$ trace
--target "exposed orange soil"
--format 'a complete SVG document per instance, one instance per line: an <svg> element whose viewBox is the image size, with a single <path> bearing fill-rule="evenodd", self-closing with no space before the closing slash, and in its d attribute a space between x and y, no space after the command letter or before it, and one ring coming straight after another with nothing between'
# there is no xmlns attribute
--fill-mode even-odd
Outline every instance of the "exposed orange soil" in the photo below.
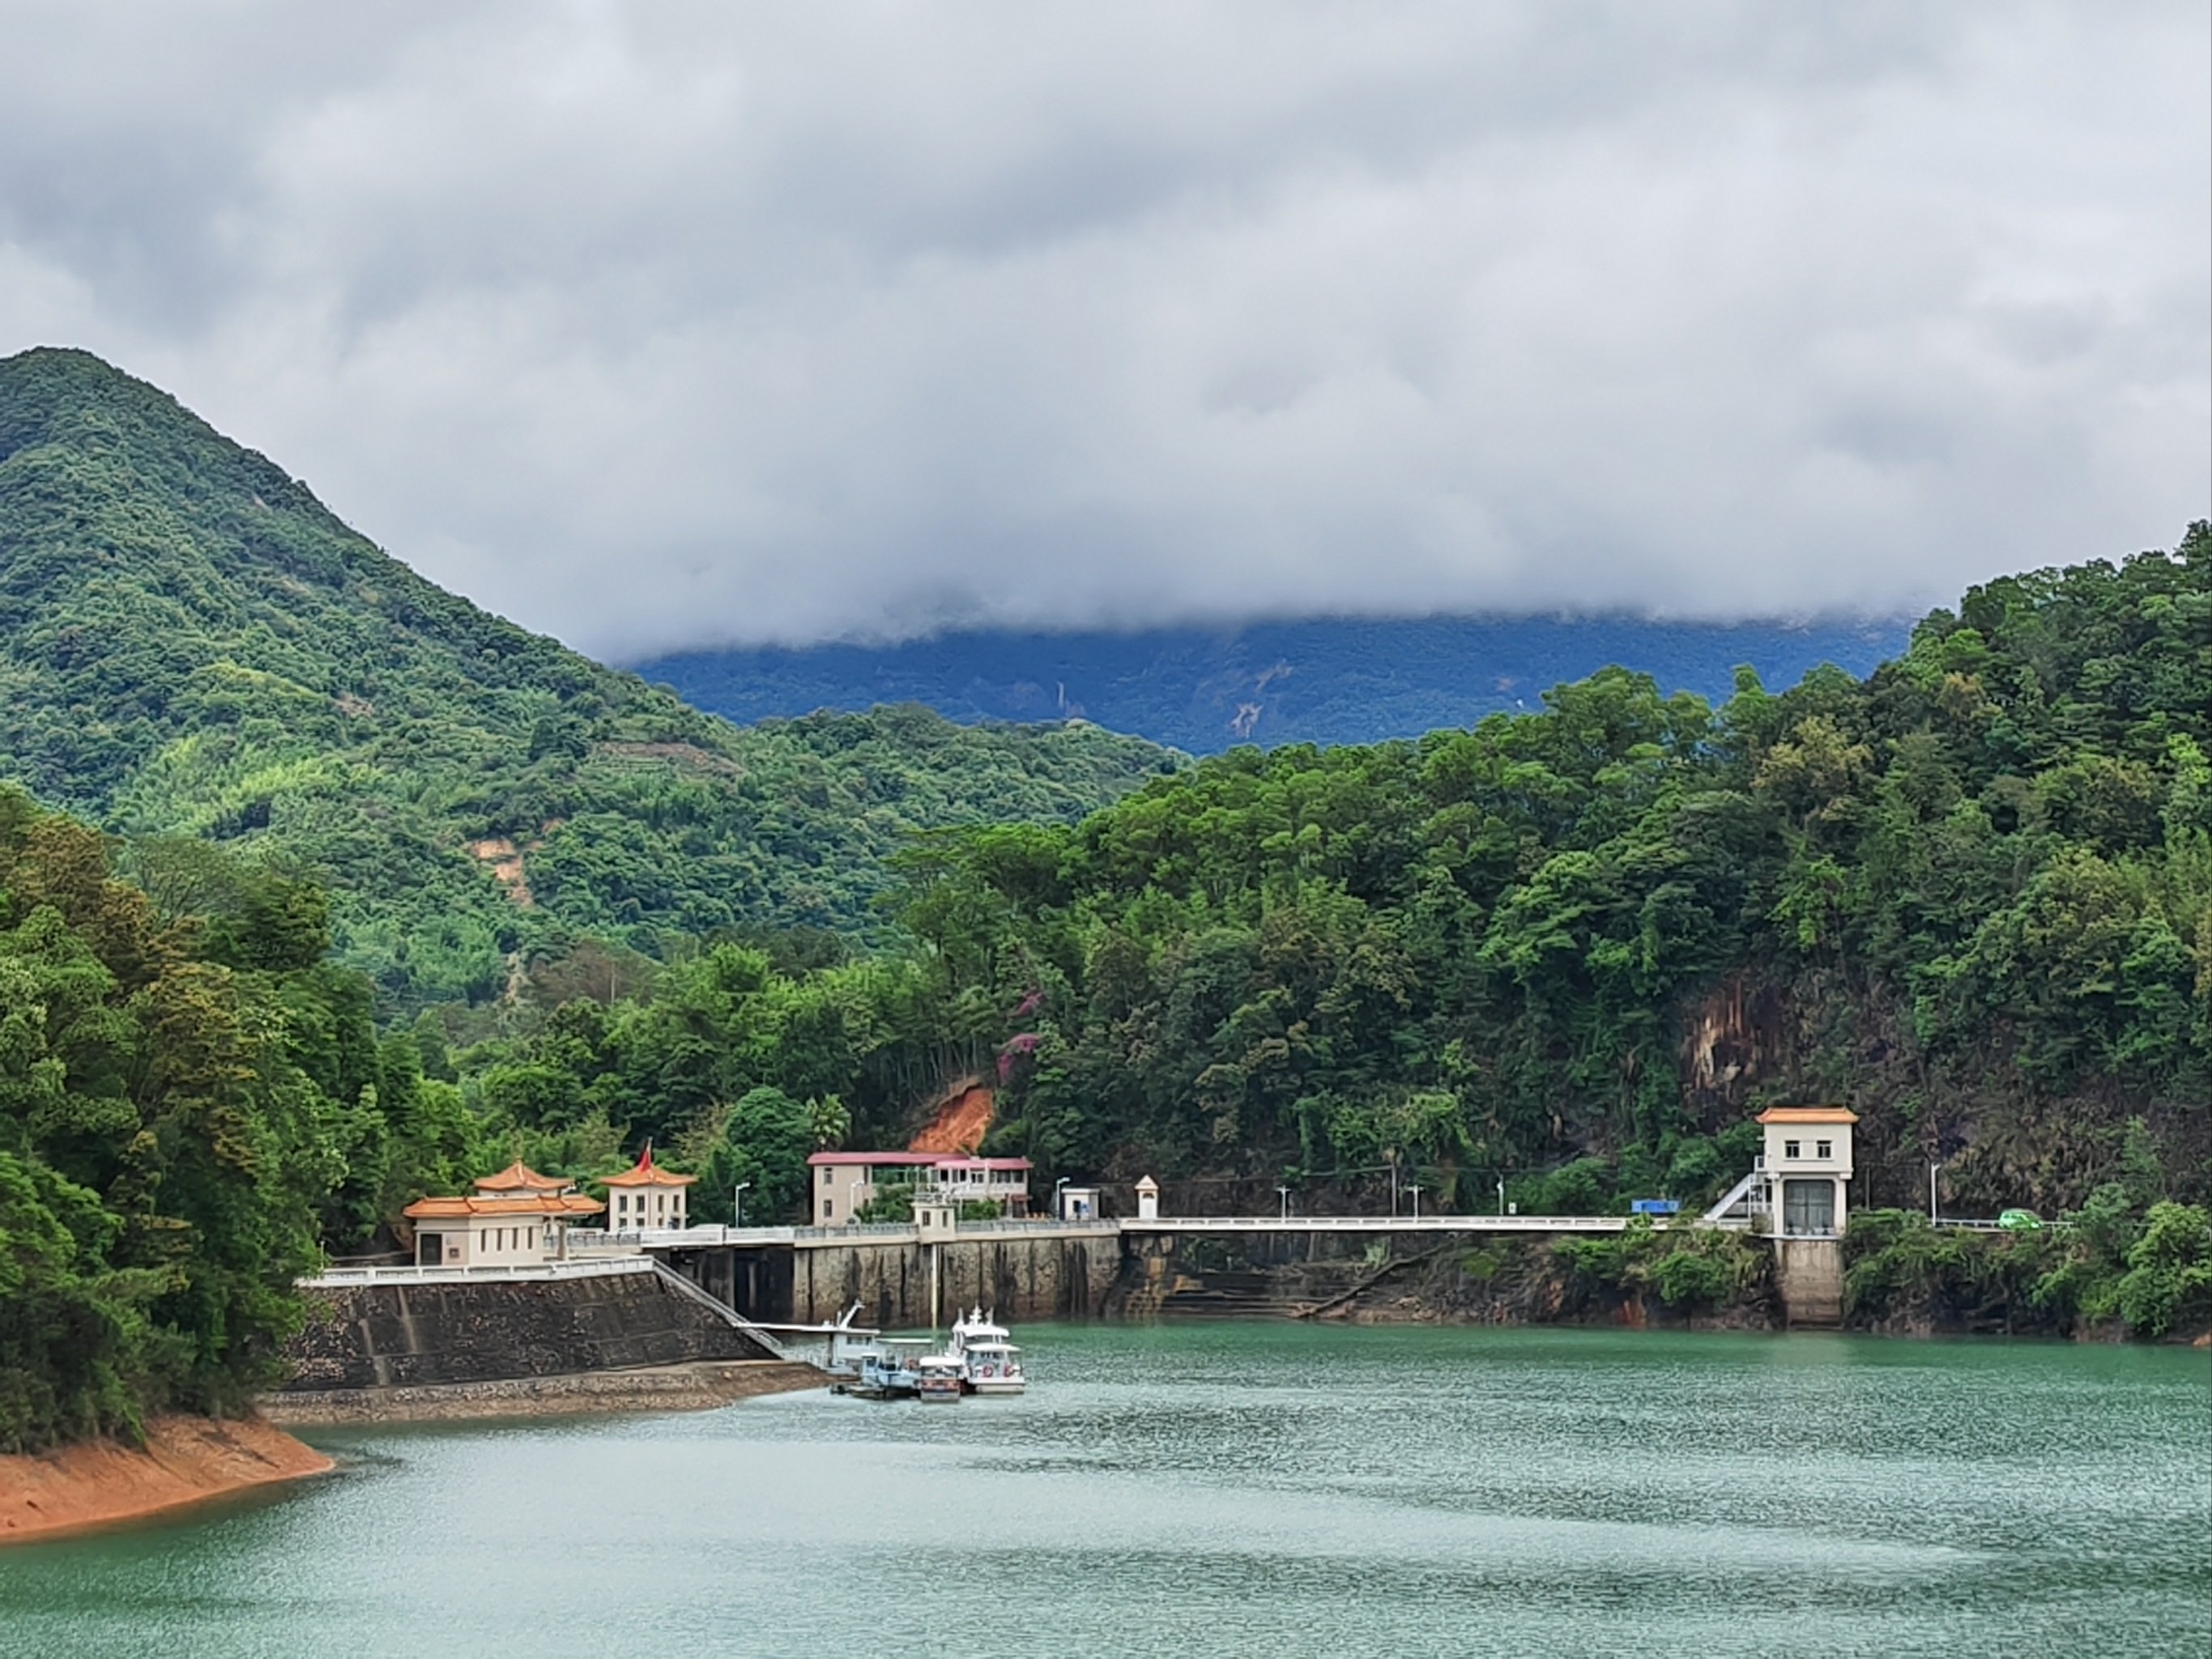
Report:
<svg viewBox="0 0 2212 1659"><path fill-rule="evenodd" d="M261 1420L220 1421L181 1416L154 1419L143 1449L109 1442L84 1443L36 1455L0 1455L0 1545L133 1520L256 1486L328 1472L331 1461L275 1426Z"/></svg>
<svg viewBox="0 0 2212 1659"><path fill-rule="evenodd" d="M535 902L526 882L523 853L510 838L491 838L471 842L469 850L478 860L490 864L494 877L507 889L509 897L519 906L530 908Z"/></svg>
<svg viewBox="0 0 2212 1659"><path fill-rule="evenodd" d="M907 1150L917 1152L975 1155L991 1124L994 1109L994 1091L970 1080L959 1085L934 1109L930 1121L916 1133Z"/></svg>

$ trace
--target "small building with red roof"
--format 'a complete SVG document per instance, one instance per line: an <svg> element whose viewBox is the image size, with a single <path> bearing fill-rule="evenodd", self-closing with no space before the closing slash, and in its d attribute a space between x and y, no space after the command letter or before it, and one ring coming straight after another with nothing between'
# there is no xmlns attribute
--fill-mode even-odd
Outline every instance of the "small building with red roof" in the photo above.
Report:
<svg viewBox="0 0 2212 1659"><path fill-rule="evenodd" d="M644 1147L635 1165L623 1173L606 1177L603 1183L608 1188L607 1225L617 1233L685 1227L689 1188L697 1177L672 1172L656 1166L649 1141Z"/></svg>
<svg viewBox="0 0 2212 1659"><path fill-rule="evenodd" d="M471 1195L426 1197L407 1206L402 1214L414 1224L416 1262L423 1266L486 1267L528 1266L564 1255L563 1236L568 1225L600 1215L606 1206L575 1190L572 1182L539 1174L518 1161L495 1175L477 1179Z"/></svg>

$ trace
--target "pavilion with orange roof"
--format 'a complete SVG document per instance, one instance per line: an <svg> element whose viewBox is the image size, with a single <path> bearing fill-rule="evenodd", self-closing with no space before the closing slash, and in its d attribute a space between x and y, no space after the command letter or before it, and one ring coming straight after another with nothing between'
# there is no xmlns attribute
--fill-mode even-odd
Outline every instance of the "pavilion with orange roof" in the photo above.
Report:
<svg viewBox="0 0 2212 1659"><path fill-rule="evenodd" d="M573 1182L538 1174L518 1160L497 1174L476 1180L472 1195L423 1197L402 1212L415 1224L416 1262L424 1266L527 1266L562 1255L567 1225L602 1213L607 1206L576 1191Z"/></svg>
<svg viewBox="0 0 2212 1659"><path fill-rule="evenodd" d="M608 1225L617 1233L686 1227L687 1188L695 1183L696 1177L662 1170L654 1164L650 1141L647 1142L635 1165L628 1170L605 1178L603 1183L609 1190Z"/></svg>

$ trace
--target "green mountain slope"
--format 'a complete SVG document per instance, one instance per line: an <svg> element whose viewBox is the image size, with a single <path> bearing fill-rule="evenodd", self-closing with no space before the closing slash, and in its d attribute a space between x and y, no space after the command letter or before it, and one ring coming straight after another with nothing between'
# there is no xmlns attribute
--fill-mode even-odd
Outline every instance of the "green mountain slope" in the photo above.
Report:
<svg viewBox="0 0 2212 1659"><path fill-rule="evenodd" d="M1170 751L1088 726L961 728L916 708L775 723L743 732L439 590L349 530L269 459L228 441L164 394L81 352L41 349L0 361L0 774L116 831L201 835L309 868L331 886L339 949L399 1002L495 994L508 979L512 958L586 929L653 951L664 936L732 927L862 928L884 879L880 862L918 829L1000 818L1074 819L1176 763Z"/></svg>
<svg viewBox="0 0 2212 1659"><path fill-rule="evenodd" d="M1860 1110L1858 1203L1924 1205L1931 1162L1954 1214L2074 1206L2135 1170L2142 1198L2212 1187L2212 526L2197 523L2174 551L1996 580L1920 623L1905 653L1862 680L1827 669L1775 696L1748 678L1722 709L1616 669L1547 694L1546 710L1372 748L1247 750L1206 760L1073 828L993 830L945 843L908 922L952 975L1024 1015L997 1034L1010 1071L996 1133L1060 1170L1175 1179L1245 1176L1243 1204L1266 1205L1287 1169L1312 1203L1411 1167L1442 1202L1480 1202L1503 1178L1532 1206L1570 1210L1644 1194L1708 1198L1747 1167L1753 1110L1777 1101L1843 1099Z"/></svg>

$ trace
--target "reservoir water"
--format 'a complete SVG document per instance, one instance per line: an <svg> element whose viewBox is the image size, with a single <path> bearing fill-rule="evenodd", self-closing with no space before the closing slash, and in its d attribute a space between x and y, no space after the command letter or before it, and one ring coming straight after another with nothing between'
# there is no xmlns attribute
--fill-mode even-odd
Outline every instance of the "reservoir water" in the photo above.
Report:
<svg viewBox="0 0 2212 1659"><path fill-rule="evenodd" d="M878 1406L811 1391L701 1414L312 1435L343 1461L339 1474L157 1525L0 1553L0 1651L10 1656L698 1655L2167 1655L2212 1653L2212 1355L2167 1349L1638 1333L1180 1325L1036 1328L1022 1333L1034 1389L1025 1399Z"/></svg>

